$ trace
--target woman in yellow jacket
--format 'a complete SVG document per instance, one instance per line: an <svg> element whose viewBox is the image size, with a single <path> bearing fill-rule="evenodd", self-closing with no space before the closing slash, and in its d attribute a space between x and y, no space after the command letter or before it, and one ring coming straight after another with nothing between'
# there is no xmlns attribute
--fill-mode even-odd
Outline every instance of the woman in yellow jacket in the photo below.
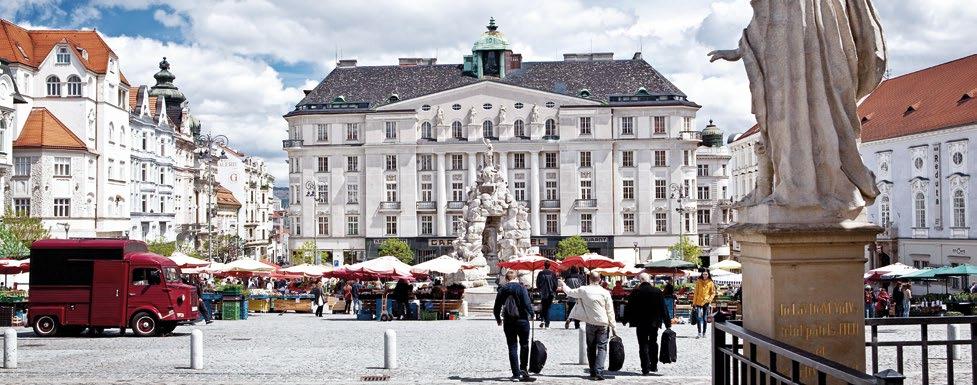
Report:
<svg viewBox="0 0 977 385"><path fill-rule="evenodd" d="M708 318L711 313L710 306L717 294L717 290L708 270L703 270L699 278L696 283L693 295L693 310L698 319L697 328L698 333L696 338L700 338L705 337L708 327Z"/></svg>

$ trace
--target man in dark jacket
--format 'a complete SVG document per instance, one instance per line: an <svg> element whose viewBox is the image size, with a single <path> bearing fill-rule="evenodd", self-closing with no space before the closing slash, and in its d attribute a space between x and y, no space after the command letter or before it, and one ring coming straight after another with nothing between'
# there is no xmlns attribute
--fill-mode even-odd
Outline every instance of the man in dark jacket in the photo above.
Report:
<svg viewBox="0 0 977 385"><path fill-rule="evenodd" d="M412 286L404 279L400 279L396 284L393 293L395 304L394 316L400 319L405 319L407 316L407 305L410 295L412 292Z"/></svg>
<svg viewBox="0 0 977 385"><path fill-rule="evenodd" d="M323 317L323 310L325 301L324 294L322 287L323 286L321 282L318 282L313 288L310 292L312 298L312 302L315 309L314 313L316 317Z"/></svg>
<svg viewBox="0 0 977 385"><path fill-rule="evenodd" d="M539 273L536 279L536 287L539 291L541 298L541 315L542 321L540 325L541 328L548 328L550 324L549 311L554 299L557 287L557 278L554 272L550 270L550 264L548 261L544 263L544 270Z"/></svg>
<svg viewBox="0 0 977 385"><path fill-rule="evenodd" d="M625 311L627 323L636 328L640 361L643 375L648 375L652 372L657 372L658 335L659 327L663 325L667 328L671 326L662 291L651 284L651 278L649 274L643 273L639 275L640 285L631 292Z"/></svg>
<svg viewBox="0 0 977 385"><path fill-rule="evenodd" d="M494 305L493 313L498 324L502 326L505 334L508 347L510 367L513 375L510 379L527 382L536 380L528 375L530 321L533 315L532 303L527 290L518 280L518 276L515 270L509 270L505 275L507 283L499 287Z"/></svg>

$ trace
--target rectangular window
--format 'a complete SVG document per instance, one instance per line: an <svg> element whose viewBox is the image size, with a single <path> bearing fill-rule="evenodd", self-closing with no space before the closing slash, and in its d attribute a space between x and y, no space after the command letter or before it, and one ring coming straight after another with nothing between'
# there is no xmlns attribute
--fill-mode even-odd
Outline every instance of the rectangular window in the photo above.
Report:
<svg viewBox="0 0 977 385"><path fill-rule="evenodd" d="M359 141L359 132L357 123L346 123L346 141Z"/></svg>
<svg viewBox="0 0 977 385"><path fill-rule="evenodd" d="M424 171L430 171L434 169L433 165L434 163L433 159L433 155L427 154L418 155L419 170Z"/></svg>
<svg viewBox="0 0 977 385"><path fill-rule="evenodd" d="M591 135L592 131L591 122L592 122L591 117L579 117L579 127L581 135Z"/></svg>
<svg viewBox="0 0 977 385"><path fill-rule="evenodd" d="M546 200L558 200L558 192L557 181L553 180L547 180L544 185L545 187L545 192Z"/></svg>
<svg viewBox="0 0 977 385"><path fill-rule="evenodd" d="M60 217L65 218L70 217L70 199L66 198L57 198L53 200L54 202L54 217Z"/></svg>
<svg viewBox="0 0 977 385"><path fill-rule="evenodd" d="M591 152L587 151L581 151L579 154L579 162L580 167L591 167Z"/></svg>
<svg viewBox="0 0 977 385"><path fill-rule="evenodd" d="M692 226L691 213L684 213L683 217L685 232L692 232Z"/></svg>
<svg viewBox="0 0 977 385"><path fill-rule="evenodd" d="M329 187L327 183L320 182L317 187L317 196L316 198L318 203L327 204L329 203Z"/></svg>
<svg viewBox="0 0 977 385"><path fill-rule="evenodd" d="M346 216L346 222L347 228L346 233L348 236L352 236L359 235L359 216Z"/></svg>
<svg viewBox="0 0 977 385"><path fill-rule="evenodd" d="M514 182L514 194L517 201L526 201L526 182L516 181L518 182Z"/></svg>
<svg viewBox="0 0 977 385"><path fill-rule="evenodd" d="M657 167L665 167L667 166L666 161L666 151L664 150L654 150L654 166Z"/></svg>
<svg viewBox="0 0 977 385"><path fill-rule="evenodd" d="M666 134L666 117L662 116L655 116L653 120L654 120L654 134Z"/></svg>
<svg viewBox="0 0 977 385"><path fill-rule="evenodd" d="M322 142L326 142L330 139L328 139L329 135L329 125L327 124L318 124L316 125L317 129L317 141Z"/></svg>
<svg viewBox="0 0 977 385"><path fill-rule="evenodd" d="M693 129L693 118L691 117L684 117L683 120L683 130L686 131L692 131Z"/></svg>
<svg viewBox="0 0 977 385"><path fill-rule="evenodd" d="M580 213L580 229L581 233L588 234L593 232L593 225L592 214L586 213Z"/></svg>
<svg viewBox="0 0 977 385"><path fill-rule="evenodd" d="M385 234L389 236L393 236L397 235L398 229L398 218L395 216L385 216Z"/></svg>
<svg viewBox="0 0 977 385"><path fill-rule="evenodd" d="M588 200L592 198L592 180L588 179L580 179L580 199Z"/></svg>
<svg viewBox="0 0 977 385"><path fill-rule="evenodd" d="M421 215L420 218L420 231L421 235L433 235L433 216L427 215Z"/></svg>
<svg viewBox="0 0 977 385"><path fill-rule="evenodd" d="M698 237L699 246L707 247L710 246L711 237L710 234L699 234Z"/></svg>
<svg viewBox="0 0 977 385"><path fill-rule="evenodd" d="M386 185L386 198L385 196L387 202L398 202L397 195L398 195L397 182L387 182Z"/></svg>
<svg viewBox="0 0 977 385"><path fill-rule="evenodd" d="M450 219L451 221L451 227L452 235L456 235L460 233L463 229L462 228L461 222L462 220L462 216L458 215L452 215Z"/></svg>
<svg viewBox="0 0 977 385"><path fill-rule="evenodd" d="M397 156L395 155L386 155L385 158L385 167L386 171L396 171L397 169Z"/></svg>
<svg viewBox="0 0 977 385"><path fill-rule="evenodd" d="M633 135L634 133L633 127L634 127L634 117L621 117L621 135Z"/></svg>
<svg viewBox="0 0 977 385"><path fill-rule="evenodd" d="M317 221L317 229L318 235L323 236L329 236L329 216L318 216Z"/></svg>
<svg viewBox="0 0 977 385"><path fill-rule="evenodd" d="M711 210L707 209L699 209L701 210L697 210L697 223L701 225L704 224L710 224L711 222Z"/></svg>
<svg viewBox="0 0 977 385"><path fill-rule="evenodd" d="M635 213L622 213L623 223L623 231L626 233L635 233Z"/></svg>
<svg viewBox="0 0 977 385"><path fill-rule="evenodd" d="M358 200L359 192L358 184L347 184L347 204L358 204Z"/></svg>
<svg viewBox="0 0 977 385"><path fill-rule="evenodd" d="M329 171L329 159L328 157L320 156L322 157L317 157L317 172L322 173L328 173Z"/></svg>
<svg viewBox="0 0 977 385"><path fill-rule="evenodd" d="M395 140L397 137L397 123L392 121L387 121L389 122L385 122L385 138L388 140Z"/></svg>
<svg viewBox="0 0 977 385"><path fill-rule="evenodd" d="M558 162L557 153L553 152L544 153L544 168L558 168Z"/></svg>
<svg viewBox="0 0 977 385"><path fill-rule="evenodd" d="M518 169L525 169L526 167L526 154L524 153L517 153L513 154L513 168Z"/></svg>
<svg viewBox="0 0 977 385"><path fill-rule="evenodd" d="M697 188L697 198L700 200L710 200L711 198L711 194L710 187L708 186L700 186L698 187Z"/></svg>
<svg viewBox="0 0 977 385"><path fill-rule="evenodd" d="M667 212L655 212L655 231L660 233L667 232Z"/></svg>
<svg viewBox="0 0 977 385"><path fill-rule="evenodd" d="M14 211L15 215L20 216L29 216L31 209L30 202L30 198L14 198L13 201Z"/></svg>
<svg viewBox="0 0 977 385"><path fill-rule="evenodd" d="M634 180L630 179L626 179L622 180L623 188L623 199L628 200L634 200Z"/></svg>
<svg viewBox="0 0 977 385"><path fill-rule="evenodd" d="M655 180L655 199L667 199L667 190L666 181L662 179L657 179L659 180Z"/></svg>
<svg viewBox="0 0 977 385"><path fill-rule="evenodd" d="M68 48L63 47L59 47L56 56L56 63L59 64L66 64L70 63L70 54L68 50Z"/></svg>
<svg viewBox="0 0 977 385"><path fill-rule="evenodd" d="M622 154L622 166L625 167L634 167L634 151L623 151Z"/></svg>
<svg viewBox="0 0 977 385"><path fill-rule="evenodd" d="M357 172L358 170L358 157L356 156L347 156L346 159L346 166L347 164L346 171L349 172Z"/></svg>
<svg viewBox="0 0 977 385"><path fill-rule="evenodd" d="M559 233L558 219L558 214L545 214L545 233L553 235Z"/></svg>
<svg viewBox="0 0 977 385"><path fill-rule="evenodd" d="M462 170L465 168L464 157L462 154L450 154L451 168L453 170Z"/></svg>
<svg viewBox="0 0 977 385"><path fill-rule="evenodd" d="M54 176L59 177L70 177L71 175L70 165L71 159L70 157L54 157Z"/></svg>
<svg viewBox="0 0 977 385"><path fill-rule="evenodd" d="M703 177L708 176L710 175L709 166L706 164L699 164L695 167L697 167L697 176Z"/></svg>
<svg viewBox="0 0 977 385"><path fill-rule="evenodd" d="M14 176L29 176L32 164L32 157L15 157L14 161L15 165L14 170Z"/></svg>
<svg viewBox="0 0 977 385"><path fill-rule="evenodd" d="M452 201L460 202L464 200L463 195L463 183L457 182L451 183L452 195Z"/></svg>
<svg viewBox="0 0 977 385"><path fill-rule="evenodd" d="M433 184L430 182L423 182L420 184L421 194L421 201L426 202L433 202Z"/></svg>

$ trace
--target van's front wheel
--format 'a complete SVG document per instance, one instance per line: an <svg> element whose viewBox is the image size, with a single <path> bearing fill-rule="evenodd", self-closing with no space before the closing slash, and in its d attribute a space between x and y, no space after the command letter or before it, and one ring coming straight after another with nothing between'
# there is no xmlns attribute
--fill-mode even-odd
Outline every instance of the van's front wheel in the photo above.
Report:
<svg viewBox="0 0 977 385"><path fill-rule="evenodd" d="M133 317L130 323L130 327L136 336L142 337L153 336L157 335L159 331L159 322L153 315L147 312L140 312Z"/></svg>
<svg viewBox="0 0 977 385"><path fill-rule="evenodd" d="M48 337L56 335L59 331L60 327L56 318L52 316L47 315L43 315L36 319L33 325L33 329L36 335L40 337Z"/></svg>

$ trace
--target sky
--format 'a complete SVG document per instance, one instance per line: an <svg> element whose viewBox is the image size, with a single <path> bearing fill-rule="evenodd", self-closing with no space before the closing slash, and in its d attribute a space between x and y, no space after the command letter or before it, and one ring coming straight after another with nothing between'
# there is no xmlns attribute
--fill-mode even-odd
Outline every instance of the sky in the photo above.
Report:
<svg viewBox="0 0 977 385"><path fill-rule="evenodd" d="M177 85L188 96L192 113L201 120L204 130L229 137L231 146L265 159L279 186L287 184L287 167L280 140L287 138L284 114L333 69L337 58L357 59L359 65L396 65L398 57L437 57L439 63L460 63L492 16L524 61L559 60L567 52L614 52L617 59L630 58L636 51L702 107L698 114L700 127L711 119L728 134L746 131L755 121L750 111L748 84L742 63L709 63L705 54L712 50L734 48L751 15L749 0L656 0L630 1L540 0L449 1L445 0L363 1L94 0L86 1L30 0L3 0L0 4L0 16L28 28L97 28L120 58L121 68L131 83L151 85L161 57L167 57ZM971 0L874 0L887 39L890 75L896 76L976 53L977 9Z"/></svg>

